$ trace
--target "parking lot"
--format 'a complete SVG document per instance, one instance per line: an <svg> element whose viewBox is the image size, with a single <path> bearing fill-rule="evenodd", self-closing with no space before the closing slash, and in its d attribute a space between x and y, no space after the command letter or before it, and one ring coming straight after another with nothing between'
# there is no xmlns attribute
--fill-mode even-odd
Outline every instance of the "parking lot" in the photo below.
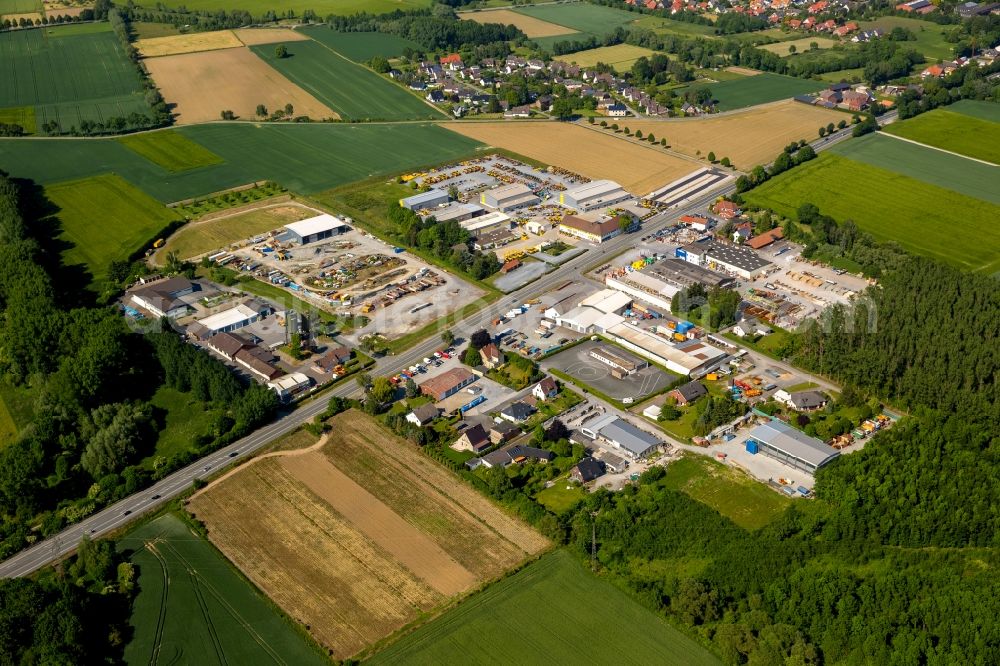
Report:
<svg viewBox="0 0 1000 666"><path fill-rule="evenodd" d="M619 400L631 398L636 401L649 394L661 390L677 378L654 366L648 366L620 379L613 377L610 366L590 356L592 350L606 349L616 355L633 362L644 363L643 359L617 346L604 341L587 341L546 359L541 365L543 370L555 369L572 377L585 385L592 387L610 397Z"/></svg>

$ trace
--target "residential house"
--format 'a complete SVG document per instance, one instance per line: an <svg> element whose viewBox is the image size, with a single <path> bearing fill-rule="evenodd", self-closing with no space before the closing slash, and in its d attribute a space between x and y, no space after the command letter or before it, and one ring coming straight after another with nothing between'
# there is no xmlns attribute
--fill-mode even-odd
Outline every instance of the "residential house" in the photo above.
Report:
<svg viewBox="0 0 1000 666"><path fill-rule="evenodd" d="M544 449L520 445L514 445L508 448L499 450L480 458L479 463L489 468L498 467L504 468L512 464L522 464L528 462L546 463L556 458L554 453Z"/></svg>
<svg viewBox="0 0 1000 666"><path fill-rule="evenodd" d="M860 111L868 107L872 99L868 93L856 91L848 91L843 94L843 103L850 111Z"/></svg>
<svg viewBox="0 0 1000 666"><path fill-rule="evenodd" d="M277 357L269 351L257 346L252 346L240 350L234 354L235 362L251 373L256 378L262 381L271 381L284 374L284 371L276 367Z"/></svg>
<svg viewBox="0 0 1000 666"><path fill-rule="evenodd" d="M773 396L774 400L782 403L798 411L814 411L825 407L829 400L825 394L816 390L807 390L790 393L782 389L775 392Z"/></svg>
<svg viewBox="0 0 1000 666"><path fill-rule="evenodd" d="M206 347L229 361L233 361L237 353L241 350L253 346L250 341L240 335L235 333L221 332L210 337L205 343Z"/></svg>
<svg viewBox="0 0 1000 666"><path fill-rule="evenodd" d="M513 423L506 420L493 424L490 429L489 435L491 443L495 445L499 445L512 439L521 433L521 429Z"/></svg>
<svg viewBox="0 0 1000 666"><path fill-rule="evenodd" d="M729 220L733 219L742 215L742 211L738 204L728 200L722 200L715 204L713 208L714 212L724 219Z"/></svg>
<svg viewBox="0 0 1000 666"><path fill-rule="evenodd" d="M463 451L471 451L475 453L480 453L493 445L485 429L482 424L478 423L466 429L455 443L450 447L456 450Z"/></svg>
<svg viewBox="0 0 1000 666"><path fill-rule="evenodd" d="M558 394L558 386L556 382L552 377L546 376L532 388L532 394L537 400L542 401L556 397Z"/></svg>
<svg viewBox="0 0 1000 666"><path fill-rule="evenodd" d="M606 467L604 462L591 457L585 457L570 470L570 477L581 483L586 483L591 481L604 475Z"/></svg>
<svg viewBox="0 0 1000 666"><path fill-rule="evenodd" d="M324 373L330 373L338 366L345 364L351 359L351 350L345 346L340 345L336 345L327 350L327 352L317 359L311 367L317 372Z"/></svg>
<svg viewBox="0 0 1000 666"><path fill-rule="evenodd" d="M668 395L676 400L676 404L682 406L692 403L701 397L707 395L707 390L700 382L692 381L670 391Z"/></svg>
<svg viewBox="0 0 1000 666"><path fill-rule="evenodd" d="M759 250L772 244L775 242L784 238L783 230L779 227L775 228L753 237L746 244L755 250Z"/></svg>
<svg viewBox="0 0 1000 666"><path fill-rule="evenodd" d="M520 118L530 118L531 112L530 106L526 105L521 105L523 106L514 107L504 112L503 117L507 119Z"/></svg>
<svg viewBox="0 0 1000 666"><path fill-rule="evenodd" d="M679 218L680 222L699 232L704 232L708 230L710 223L709 218L699 215L685 215Z"/></svg>
<svg viewBox="0 0 1000 666"><path fill-rule="evenodd" d="M767 325L752 317L745 317L733 327L732 332L739 337L743 337L759 335L766 335L771 333L772 331Z"/></svg>
<svg viewBox="0 0 1000 666"><path fill-rule="evenodd" d="M619 103L608 106L606 112L608 116L613 117L624 117L628 115L628 110L626 106Z"/></svg>
<svg viewBox="0 0 1000 666"><path fill-rule="evenodd" d="M505 362L505 358L503 352L499 349L497 345L493 343L489 343L480 349L480 356L484 366L488 369L494 369L502 366Z"/></svg>
<svg viewBox="0 0 1000 666"><path fill-rule="evenodd" d="M501 418L516 423L520 423L525 421L533 415L536 411L534 408L522 401L515 401L500 411Z"/></svg>
<svg viewBox="0 0 1000 666"><path fill-rule="evenodd" d="M434 103L443 103L445 99L444 91L437 89L430 91L425 97L429 102Z"/></svg>
<svg viewBox="0 0 1000 666"><path fill-rule="evenodd" d="M407 414L406 419L409 422L422 427L430 423L439 416L440 411L433 403L427 403L413 409Z"/></svg>

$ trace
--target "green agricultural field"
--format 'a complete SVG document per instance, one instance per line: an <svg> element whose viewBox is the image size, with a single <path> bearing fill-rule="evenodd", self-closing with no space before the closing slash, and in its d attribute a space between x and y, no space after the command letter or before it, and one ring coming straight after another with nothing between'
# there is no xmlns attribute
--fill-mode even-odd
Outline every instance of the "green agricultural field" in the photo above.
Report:
<svg viewBox="0 0 1000 666"><path fill-rule="evenodd" d="M288 57L277 58L274 45L252 46L251 50L286 77L307 91L346 120L365 120L441 119L444 114L402 87L364 67L352 62L326 46L314 41L287 42Z"/></svg>
<svg viewBox="0 0 1000 666"><path fill-rule="evenodd" d="M826 86L822 82L769 73L762 73L757 75L698 87L707 87L718 104L720 111L727 111L790 98L795 96L818 91Z"/></svg>
<svg viewBox="0 0 1000 666"><path fill-rule="evenodd" d="M39 0L0 0L0 16L11 14L27 13L36 12L40 12L42 8L42 2Z"/></svg>
<svg viewBox="0 0 1000 666"><path fill-rule="evenodd" d="M177 219L176 214L117 175L106 174L85 179L56 184L45 188L45 194L57 207L56 215L62 226L61 238L73 245L62 254L66 265L85 265L94 278L104 277L111 260L126 260Z"/></svg>
<svg viewBox="0 0 1000 666"><path fill-rule="evenodd" d="M903 48L911 48L921 53L932 63L937 60L946 60L954 58L953 45L946 40L945 34L953 29L951 26L935 24L931 22L913 18L894 16L886 16L873 21L859 21L860 30L870 30L877 27L889 32L896 27L902 27L911 31L916 37L916 41L909 41L902 44ZM921 63L918 70L928 66Z"/></svg>
<svg viewBox="0 0 1000 666"><path fill-rule="evenodd" d="M862 162L920 180L930 185L948 189L972 197L1000 205L1000 188L996 187L1000 179L1000 168L965 158L879 134L874 134L837 144L830 151L853 160ZM996 151L997 145L991 148Z"/></svg>
<svg viewBox="0 0 1000 666"><path fill-rule="evenodd" d="M629 12L608 7L581 2L577 3L511 7L512 11L579 31L573 34L536 38L532 40L544 49L551 49L553 44L563 41L576 41L590 36L601 37L618 27L635 22L637 15Z"/></svg>
<svg viewBox="0 0 1000 666"><path fill-rule="evenodd" d="M685 36L704 36L711 37L715 35L713 26L697 24L649 15L642 15L632 24L634 27L651 30L659 34L673 34Z"/></svg>
<svg viewBox="0 0 1000 666"><path fill-rule="evenodd" d="M912 252L929 256L965 269L993 273L1000 269L1000 227L996 224L1000 207L903 175L828 152L816 159L786 172L743 195L748 204L771 209L781 215L794 218L797 208L804 203L813 203L824 213L840 221L851 219L861 228L881 240L897 242Z"/></svg>
<svg viewBox="0 0 1000 666"><path fill-rule="evenodd" d="M129 149L171 172L178 172L223 163L222 158L198 144L173 130L148 132L126 136L117 140Z"/></svg>
<svg viewBox="0 0 1000 666"><path fill-rule="evenodd" d="M134 632L125 648L125 663L132 665L185 663L322 665L330 663L287 618L249 582L245 580L209 542L194 532L178 516L167 514L132 531L117 543L119 551L126 552L138 569L137 587L139 591L132 608L131 624Z"/></svg>
<svg viewBox="0 0 1000 666"><path fill-rule="evenodd" d="M487 588L428 624L405 636L369 661L371 665L404 663L412 666L456 663L479 664L569 664L626 663L695 666L721 663L718 659L617 588L587 571L570 553L560 550L549 554L510 577Z"/></svg>
<svg viewBox="0 0 1000 666"><path fill-rule="evenodd" d="M734 469L701 455L690 454L668 465L664 484L669 488L680 491L711 507L745 529L756 529L768 524L784 512L792 500L774 491Z"/></svg>
<svg viewBox="0 0 1000 666"><path fill-rule="evenodd" d="M111 172L118 174L161 202L168 203L205 195L252 182L272 180L296 192L309 194L373 176L391 174L470 155L482 144L432 124L269 124L231 123L182 127L174 130L225 159L223 164L172 174L111 139L62 139L58 140L0 139L0 168L16 177L29 178L44 185Z"/></svg>
<svg viewBox="0 0 1000 666"><path fill-rule="evenodd" d="M885 127L884 132L893 135L996 164L1000 164L1000 123L989 121L939 108L904 121L893 123ZM996 190L996 185L1000 176L994 168L991 189Z"/></svg>
<svg viewBox="0 0 1000 666"><path fill-rule="evenodd" d="M34 111L34 107L11 107L0 109L0 123L18 125L24 129L25 133L32 134L36 132L36 127Z"/></svg>
<svg viewBox="0 0 1000 666"><path fill-rule="evenodd" d="M960 100L946 107L948 111L958 113L976 118L993 122L1000 123L1000 104L993 102L978 100Z"/></svg>
<svg viewBox="0 0 1000 666"><path fill-rule="evenodd" d="M316 26L303 29L302 32L340 54L356 62L366 62L376 55L380 55L388 58L400 56L406 48L421 52L423 48L420 44L404 38L385 33L361 32L341 33L333 30L327 26Z"/></svg>
<svg viewBox="0 0 1000 666"><path fill-rule="evenodd" d="M154 2L150 0L141 0L140 5L154 10L158 4L170 8L184 7L193 12L207 11L212 12L237 10L245 10L255 17L260 17L269 11L275 10L282 14L290 10L298 17L307 9L311 9L320 17L331 15L349 15L363 12L378 14L401 10L425 9L431 5L431 0L282 0L276 3L272 0L158 0Z"/></svg>
<svg viewBox="0 0 1000 666"><path fill-rule="evenodd" d="M176 35L180 33L180 29L172 24L151 22L135 21L132 24L132 29L135 35L136 40Z"/></svg>
<svg viewBox="0 0 1000 666"><path fill-rule="evenodd" d="M125 117L132 113L146 114L150 109L145 102L140 79L117 37L107 29L93 34L78 34L66 32L88 24L39 30L23 30L0 33L0 59L3 75L0 79L0 109L12 107L33 107L37 126L54 120L64 129L80 125L83 120L103 122L112 117Z"/></svg>

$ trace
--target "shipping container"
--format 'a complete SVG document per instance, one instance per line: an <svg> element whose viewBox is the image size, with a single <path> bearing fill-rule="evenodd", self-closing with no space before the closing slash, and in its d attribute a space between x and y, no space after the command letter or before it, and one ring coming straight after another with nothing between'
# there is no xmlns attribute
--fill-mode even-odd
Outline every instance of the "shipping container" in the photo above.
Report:
<svg viewBox="0 0 1000 666"><path fill-rule="evenodd" d="M747 439L745 448L747 452L751 454L755 455L759 452L759 448L758 444L755 440Z"/></svg>

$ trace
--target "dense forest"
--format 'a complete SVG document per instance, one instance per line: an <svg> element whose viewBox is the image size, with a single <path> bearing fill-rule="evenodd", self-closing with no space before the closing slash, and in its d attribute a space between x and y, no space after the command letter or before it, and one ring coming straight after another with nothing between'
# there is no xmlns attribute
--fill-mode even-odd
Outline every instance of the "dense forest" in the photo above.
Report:
<svg viewBox="0 0 1000 666"><path fill-rule="evenodd" d="M243 386L223 364L183 342L166 325L154 326L144 335L135 334L113 308L96 306L93 295L74 286L88 283L59 264L58 221L48 216L47 203L34 187L0 176L0 382L31 396L29 422L12 442L0 450L0 557L7 557L24 547L145 486L208 451L245 434L271 417L276 407L275 393L258 385ZM155 447L167 414L149 403L155 393L166 387L190 396L217 415L205 434L193 440L186 451L157 456Z"/></svg>

